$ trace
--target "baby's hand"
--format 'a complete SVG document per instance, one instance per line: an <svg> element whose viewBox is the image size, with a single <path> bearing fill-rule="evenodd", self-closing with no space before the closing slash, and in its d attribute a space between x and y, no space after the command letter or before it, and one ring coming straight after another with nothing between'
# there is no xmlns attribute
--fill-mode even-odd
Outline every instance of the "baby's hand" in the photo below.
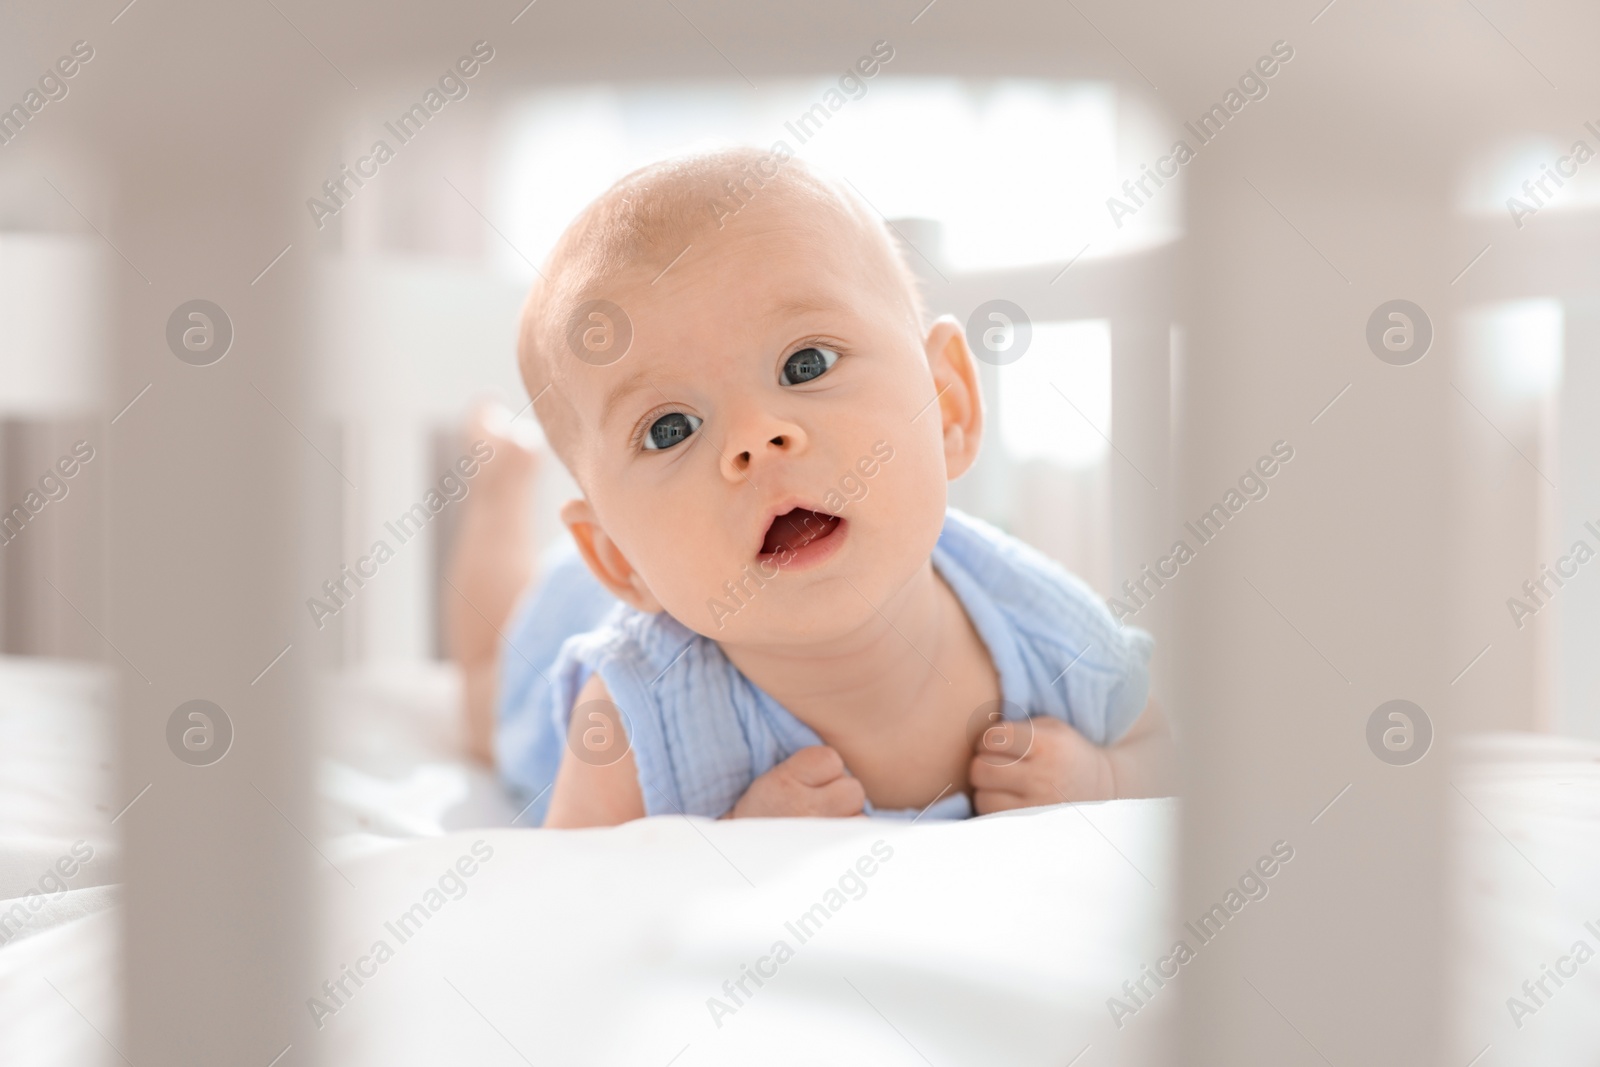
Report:
<svg viewBox="0 0 1600 1067"><path fill-rule="evenodd" d="M864 790L859 780L845 774L843 759L829 746L812 746L800 750L755 780L726 817L846 817L862 814L865 797Z"/></svg>
<svg viewBox="0 0 1600 1067"><path fill-rule="evenodd" d="M1115 783L1108 754L1061 720L1042 716L1025 722L1001 722L982 731L969 770L969 781L974 791L974 808L978 814L1071 801L1106 800L1115 797Z"/></svg>

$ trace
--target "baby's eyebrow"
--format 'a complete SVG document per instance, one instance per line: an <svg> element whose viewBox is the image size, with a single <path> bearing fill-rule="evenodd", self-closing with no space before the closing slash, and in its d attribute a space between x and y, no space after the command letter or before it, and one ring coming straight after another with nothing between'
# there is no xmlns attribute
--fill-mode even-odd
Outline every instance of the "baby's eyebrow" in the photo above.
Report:
<svg viewBox="0 0 1600 1067"><path fill-rule="evenodd" d="M837 311L839 307L834 302L824 299L812 297L798 297L781 300L769 308L762 317L767 320L819 312Z"/></svg>
<svg viewBox="0 0 1600 1067"><path fill-rule="evenodd" d="M603 405L599 424L603 426L608 423L614 411L623 401L633 394L645 388L650 384L643 374L635 374L619 383L608 393Z"/></svg>

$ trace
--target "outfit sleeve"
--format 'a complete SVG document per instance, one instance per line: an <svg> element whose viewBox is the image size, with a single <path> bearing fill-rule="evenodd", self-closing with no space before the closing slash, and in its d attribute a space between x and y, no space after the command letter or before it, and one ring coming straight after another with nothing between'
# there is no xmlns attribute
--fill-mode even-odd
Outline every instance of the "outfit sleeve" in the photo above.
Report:
<svg viewBox="0 0 1600 1067"><path fill-rule="evenodd" d="M540 582L525 592L513 614L500 649L496 713L495 754L498 771L506 782L531 799L553 783L564 748L566 709L555 707L560 695L555 686L557 661L568 639L597 628L619 603L592 576L570 543L547 555ZM528 824L539 825L549 800L547 791L529 810Z"/></svg>
<svg viewBox="0 0 1600 1067"><path fill-rule="evenodd" d="M1042 683L1047 686L1046 707L1064 697L1063 718L1088 739L1099 746L1113 745L1130 729L1148 703L1150 686L1150 663L1155 641L1147 631L1118 622L1099 595L1077 577L1058 569L1040 613L1031 617L1026 625L1035 628L1034 647L1044 653Z"/></svg>
<svg viewBox="0 0 1600 1067"><path fill-rule="evenodd" d="M1119 625L1113 619L1107 638L1112 648L1115 662L1113 680L1105 692L1097 742L1102 745L1110 745L1121 739L1133 725L1148 703L1150 687L1149 664L1155 641L1148 632L1135 627Z"/></svg>

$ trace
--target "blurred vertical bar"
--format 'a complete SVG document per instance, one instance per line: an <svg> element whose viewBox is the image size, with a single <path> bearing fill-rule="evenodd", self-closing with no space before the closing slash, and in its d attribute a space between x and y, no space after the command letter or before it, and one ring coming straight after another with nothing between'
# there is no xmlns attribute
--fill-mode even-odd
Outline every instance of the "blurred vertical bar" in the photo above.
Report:
<svg viewBox="0 0 1600 1067"><path fill-rule="evenodd" d="M1270 904L1223 920L1228 929L1196 945L1200 981L1186 986L1179 1063L1438 1063L1446 982L1445 854L1450 680L1460 665L1449 644L1451 519L1459 486L1450 451L1454 254L1446 174L1419 151L1403 168L1371 165L1388 129L1322 126L1314 139L1284 119L1293 150L1271 135L1236 145L1231 167L1196 168L1190 189L1189 280L1179 519L1198 520L1280 441L1294 456L1278 465L1268 498L1245 505L1205 547L1179 594L1178 690L1186 730L1188 783L1179 920L1198 921L1278 846ZM1402 368L1380 360L1365 338L1371 312L1395 297L1415 301L1433 322L1434 339L1425 359ZM1369 747L1368 719L1380 705L1396 697L1416 702L1432 720L1434 752L1409 766L1391 766Z"/></svg>
<svg viewBox="0 0 1600 1067"><path fill-rule="evenodd" d="M1585 522L1600 525L1600 420L1594 417L1600 410L1600 296L1590 293L1566 302L1564 364L1558 427L1562 493L1559 531L1581 537ZM1561 674L1556 731L1600 740L1600 659L1594 652L1600 645L1600 583L1574 583L1562 604L1559 667ZM1558 539L1564 553L1572 538Z"/></svg>
<svg viewBox="0 0 1600 1067"><path fill-rule="evenodd" d="M77 32L92 41L100 90L77 99L107 165L103 216L91 220L114 249L106 437L109 475L107 659L119 674L122 785L133 804L121 819L127 858L125 1056L138 1064L267 1064L286 1050L309 983L304 969L316 917L310 870L319 865L308 737L309 649L292 646L311 540L331 519L313 504L313 492L334 477L308 406L304 307L311 238L297 166L313 112L352 91L273 5L235 7L179 2L130 6ZM295 1065L315 1062L314 1048L295 1048Z"/></svg>
<svg viewBox="0 0 1600 1067"><path fill-rule="evenodd" d="M1112 597L1127 599L1119 584L1128 579L1141 584L1150 610L1141 610L1131 623L1152 632L1164 654L1153 665L1153 692L1158 701L1165 700L1166 656L1172 598L1162 594L1161 576L1151 578L1142 571L1147 565L1154 569L1171 546L1173 524L1170 515L1172 480L1168 469L1170 452L1171 336L1167 294L1163 290L1146 314L1112 319L1112 438L1128 457L1113 453L1108 460L1112 474Z"/></svg>

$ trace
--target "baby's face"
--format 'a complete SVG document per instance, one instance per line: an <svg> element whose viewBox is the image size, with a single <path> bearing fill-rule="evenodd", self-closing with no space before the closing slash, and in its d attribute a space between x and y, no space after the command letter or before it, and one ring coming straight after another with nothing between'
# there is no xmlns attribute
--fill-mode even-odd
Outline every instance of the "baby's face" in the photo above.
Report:
<svg viewBox="0 0 1600 1067"><path fill-rule="evenodd" d="M594 517L656 603L689 628L722 642L764 645L845 635L869 619L926 561L943 525L948 477L941 412L922 336L857 234L841 220L803 232L792 214L776 208L758 215L756 203L727 229L703 231L664 276L602 293L630 318L634 337L625 357L607 366L592 366L561 350L574 367L562 385L581 420L577 459Z"/></svg>

